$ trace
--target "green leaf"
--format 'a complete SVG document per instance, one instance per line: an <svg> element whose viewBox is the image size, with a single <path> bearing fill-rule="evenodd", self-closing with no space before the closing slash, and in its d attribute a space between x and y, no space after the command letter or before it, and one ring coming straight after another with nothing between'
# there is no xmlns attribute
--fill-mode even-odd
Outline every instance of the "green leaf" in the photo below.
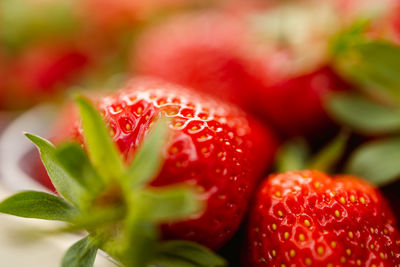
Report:
<svg viewBox="0 0 400 267"><path fill-rule="evenodd" d="M152 130L141 144L136 153L133 161L128 171L128 178L124 179L123 183L129 182L128 188L129 187L128 191L133 188L142 187L149 183L156 177L160 170L162 166L163 158L161 152L166 143L168 134L168 129L167 122L161 118L155 125Z"/></svg>
<svg viewBox="0 0 400 267"><path fill-rule="evenodd" d="M112 224L123 219L126 214L126 210L124 206L118 206L116 207L115 206L108 208L102 208L98 210L91 210L89 214L83 214L82 216L76 217L74 221L74 225L69 227L65 228L65 230L70 232L74 230L85 229L89 231L103 226L108 224Z"/></svg>
<svg viewBox="0 0 400 267"><path fill-rule="evenodd" d="M391 139L387 139L370 142L360 147L351 155L346 168L346 173L357 175L366 179L379 186L387 184L400 177L400 138L393 138Z"/></svg>
<svg viewBox="0 0 400 267"><path fill-rule="evenodd" d="M159 188L154 188L140 189L131 192L131 197L127 199L128 213L124 223L124 229L123 234L124 238L123 247L124 247L121 259L125 266L131 267L140 266L146 266L154 258L156 246L159 239L158 224L164 222L170 222L175 220L186 219L191 215L199 214L203 207L202 202L199 200L195 191L192 187L178 185Z"/></svg>
<svg viewBox="0 0 400 267"><path fill-rule="evenodd" d="M196 215L200 213L204 210L204 204L199 198L195 189L191 187L183 185L173 185L157 188L151 188L140 191L133 195L135 195L134 203L138 203L146 207L147 212L143 215L147 220L158 223L165 222L178 221L187 218L192 215Z"/></svg>
<svg viewBox="0 0 400 267"><path fill-rule="evenodd" d="M285 143L279 150L277 154L276 161L276 168L278 172L283 172L293 170L301 170L306 169L308 165L308 161L310 152L307 143L302 139L294 139Z"/></svg>
<svg viewBox="0 0 400 267"><path fill-rule="evenodd" d="M389 103L398 104L400 103L400 90L397 89L400 87L400 65L397 63L400 62L400 47L390 43L375 41L364 41L353 45L349 45L346 49L337 55L335 59L335 65L338 71L345 77L349 79L354 83L358 84L362 90Z"/></svg>
<svg viewBox="0 0 400 267"><path fill-rule="evenodd" d="M331 116L339 122L353 129L358 132L365 134L378 134L394 132L400 130L400 112L397 111L371 101L364 97L358 95L342 93L336 93L329 96L326 103L327 109Z"/></svg>
<svg viewBox="0 0 400 267"><path fill-rule="evenodd" d="M347 28L342 31L337 35L333 39L331 43L331 51L334 58L339 56L347 51L348 51L349 47L362 43L366 41L364 34L367 30L370 23L370 19L359 19Z"/></svg>
<svg viewBox="0 0 400 267"><path fill-rule="evenodd" d="M78 97L76 100L79 106L82 120L82 125L87 146L89 157L94 167L106 182L114 181L121 178L122 176L124 168L120 154L118 151L109 134L109 130L98 111L95 108L89 101L82 97Z"/></svg>
<svg viewBox="0 0 400 267"><path fill-rule="evenodd" d="M349 131L342 131L338 136L314 156L309 164L309 168L313 169L322 170L320 171L330 172L335 165L340 159L343 155L345 151L347 142L349 138Z"/></svg>
<svg viewBox="0 0 400 267"><path fill-rule="evenodd" d="M88 196L87 192L69 173L58 160L56 156L56 149L51 143L46 140L34 135L30 134L24 134L39 148L42 160L50 178L57 191L68 200L80 207L85 200L86 200Z"/></svg>
<svg viewBox="0 0 400 267"><path fill-rule="evenodd" d="M65 143L55 149L56 156L58 160L64 168L64 169L68 171L72 178L73 178L90 192L93 194L97 194L100 190L104 189L105 186L101 178L94 169L81 146L76 143Z"/></svg>
<svg viewBox="0 0 400 267"><path fill-rule="evenodd" d="M212 267L220 267L227 266L227 262L221 257L212 251L200 245L193 242L185 241L166 241L168 242L161 243L158 249L158 254L155 258L155 261L161 260L162 265L162 259L167 259L170 261L177 260L175 261L183 260L183 263L192 264L190 265L182 265L185 266ZM169 264L171 262L167 262L168 266L174 266Z"/></svg>
<svg viewBox="0 0 400 267"><path fill-rule="evenodd" d="M8 198L0 203L0 212L21 217L42 219L49 220L70 221L79 215L79 211L60 197L52 195L47 193L34 191L23 191L25 192L18 193Z"/></svg>
<svg viewBox="0 0 400 267"><path fill-rule="evenodd" d="M68 250L64 256L62 262L62 267L93 267L97 252L97 247L93 245L88 236L73 244Z"/></svg>
<svg viewBox="0 0 400 267"><path fill-rule="evenodd" d="M169 255L160 254L153 258L148 266L153 267L198 267L200 266L190 261L173 256Z"/></svg>
<svg viewBox="0 0 400 267"><path fill-rule="evenodd" d="M145 210L139 208L135 212L131 212L125 222L124 232L125 240L123 244L124 250L123 255L121 260L123 264L127 267L146 266L151 260L154 256L155 250L156 245L159 238L159 234L158 229L156 225L140 218Z"/></svg>

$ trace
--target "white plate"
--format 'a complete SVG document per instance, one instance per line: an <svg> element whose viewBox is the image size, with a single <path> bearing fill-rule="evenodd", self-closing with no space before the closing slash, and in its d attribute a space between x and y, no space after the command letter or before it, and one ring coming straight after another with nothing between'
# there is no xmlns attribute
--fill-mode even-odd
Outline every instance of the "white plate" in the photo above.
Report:
<svg viewBox="0 0 400 267"><path fill-rule="evenodd" d="M5 267L49 267L60 266L61 259L66 250L70 246L81 238L81 236L72 234L42 235L33 234L46 230L53 229L60 226L61 222L53 222L41 220L25 219L0 214L0 266ZM24 155L34 148L32 144L23 134L23 132L28 132L45 137L50 127L53 117L57 112L57 107L50 105L41 105L30 110L20 116L8 125L2 134L0 141L0 201L13 193L23 190L34 190L47 191L47 189L35 181L24 172L20 167L20 162ZM108 256L103 252L99 252L95 265L97 267L105 267L116 266Z"/></svg>

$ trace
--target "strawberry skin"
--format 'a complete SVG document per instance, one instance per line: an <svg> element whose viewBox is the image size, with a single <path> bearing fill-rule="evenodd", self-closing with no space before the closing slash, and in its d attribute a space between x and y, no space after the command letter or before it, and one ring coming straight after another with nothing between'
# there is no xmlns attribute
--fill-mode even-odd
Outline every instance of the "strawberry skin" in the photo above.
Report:
<svg viewBox="0 0 400 267"><path fill-rule="evenodd" d="M398 266L400 262L400 237L395 225L395 220L391 210L378 190L371 185L355 177L344 175L333 178L319 171L296 171L271 175L262 185L256 196L255 201L250 213L250 219L247 238L246 255L247 266L383 266Z"/></svg>
<svg viewBox="0 0 400 267"><path fill-rule="evenodd" d="M331 129L332 122L329 118L323 106L326 97L331 93L348 89L350 86L340 79L330 67L325 66L303 75L283 80L265 88L258 93L258 104L254 105L256 108L255 112L262 115L277 129L283 134L292 136L301 135L306 135L318 139L324 129Z"/></svg>
<svg viewBox="0 0 400 267"><path fill-rule="evenodd" d="M163 186L183 182L198 186L204 190L203 196L208 202L208 207L201 217L178 223L163 225L163 233L166 239L183 239L195 241L214 249L219 248L234 235L246 210L252 190L262 171L271 165L276 146L274 137L265 127L258 124L236 108L176 86L153 80L142 79L131 81L124 89L110 96L98 98L95 102L104 115L105 119L110 126L114 141L126 161L130 162L136 149L147 132L155 117L161 114L170 118L170 127L173 131L170 141L164 152L165 161L160 174L153 182L153 186ZM83 142L79 122L71 120L71 111L65 120L67 124L58 126L60 135L52 139L57 143L72 137Z"/></svg>
<svg viewBox="0 0 400 267"><path fill-rule="evenodd" d="M81 76L88 67L91 61L89 55L86 51L72 44L63 44L55 42L56 43L42 43L30 46L26 48L13 58L9 60L8 68L4 70L5 79L4 83L7 100L7 105L12 108L30 105L57 93L62 85L70 84Z"/></svg>
<svg viewBox="0 0 400 267"><path fill-rule="evenodd" d="M323 57L316 59L314 54L307 62L307 67L295 62L304 55L297 55L293 52L291 47L285 48L275 40L269 40L260 43L257 37L263 38L262 33L255 32L251 24L252 14L243 14L237 18L227 13L200 13L202 12L174 18L159 26L154 27L142 35L135 48L134 70L140 74L158 76L168 81L191 87L196 89L230 101L268 121L278 131L286 136L307 135L316 135L329 128L332 124L327 117L323 107L323 100L332 91L349 88L326 64ZM327 39L324 46L328 46Z"/></svg>
<svg viewBox="0 0 400 267"><path fill-rule="evenodd" d="M243 97L252 92L254 80L247 71L244 63L237 53L238 47L244 34L241 24L236 18L215 12L200 12L192 14L182 15L172 19L162 25L154 27L141 36L136 46L133 68L140 74L156 76L171 82L180 84L233 102L243 106Z"/></svg>

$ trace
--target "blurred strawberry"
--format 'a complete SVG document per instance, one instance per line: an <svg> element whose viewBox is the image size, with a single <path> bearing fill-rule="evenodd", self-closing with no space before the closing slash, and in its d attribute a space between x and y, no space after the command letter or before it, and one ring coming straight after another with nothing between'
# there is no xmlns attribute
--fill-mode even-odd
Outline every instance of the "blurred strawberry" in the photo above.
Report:
<svg viewBox="0 0 400 267"><path fill-rule="evenodd" d="M62 0L58 1L48 0L5 0L0 3L0 24L7 25L0 33L0 49L4 52L3 60L7 67L0 69L0 76L2 76L2 86L4 94L1 101L4 108L11 109L24 108L56 94L62 87L66 87L79 78L88 67L91 60L92 47L90 43L91 39L84 35L81 29L85 28L75 8L76 1ZM88 38L82 42L83 37Z"/></svg>
<svg viewBox="0 0 400 267"><path fill-rule="evenodd" d="M27 48L8 60L7 67L4 71L5 101L3 104L11 108L22 107L26 106L53 95L59 91L63 86L67 86L81 76L89 65L91 60L89 53L79 47L65 43L41 43Z"/></svg>
<svg viewBox="0 0 400 267"><path fill-rule="evenodd" d="M336 29L332 26L336 18L330 9L324 5L316 6L284 6L279 9L269 9L260 13L243 14L239 17L215 12L185 15L171 20L144 33L135 48L134 68L138 73L157 76L167 80L195 88L236 103L248 110L260 115L274 124L279 131L287 135L300 135L315 134L320 130L327 130L330 124L322 107L322 100L330 91L347 89L346 85L326 65L328 61L327 54L329 41Z"/></svg>
<svg viewBox="0 0 400 267"><path fill-rule="evenodd" d="M240 21L227 15L207 12L198 14L188 14L174 18L167 23L154 28L145 33L138 42L134 67L139 73L158 76L172 82L179 83L222 98L238 103L243 102L240 96L244 96L256 85L252 85L254 78L248 74L243 61L237 54L238 47L244 35L243 28Z"/></svg>

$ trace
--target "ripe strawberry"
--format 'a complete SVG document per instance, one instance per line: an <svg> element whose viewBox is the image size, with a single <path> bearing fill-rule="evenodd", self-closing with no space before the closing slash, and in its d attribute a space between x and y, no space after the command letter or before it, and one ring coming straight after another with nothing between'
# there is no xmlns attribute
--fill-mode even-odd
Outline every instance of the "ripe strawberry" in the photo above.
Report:
<svg viewBox="0 0 400 267"><path fill-rule="evenodd" d="M90 60L89 55L85 50L70 44L52 43L44 43L31 46L26 48L14 58L9 58L8 68L4 70L4 74L5 78L4 82L7 105L10 107L17 107L29 105L49 96L56 93L61 86L68 84L80 77L87 68Z"/></svg>
<svg viewBox="0 0 400 267"><path fill-rule="evenodd" d="M238 45L244 35L241 23L236 18L214 12L205 12L207 13L189 14L176 17L167 23L149 30L138 41L134 66L139 73L146 75L152 75L202 91L237 103L242 104L242 99L253 87L253 77L250 77L243 62L237 55Z"/></svg>
<svg viewBox="0 0 400 267"><path fill-rule="evenodd" d="M248 232L248 245L246 249L248 266L397 266L400 262L400 237L395 225L395 220L390 209L385 200L377 189L371 185L355 177L347 175L338 176L334 179L323 173L316 171L296 171L272 175L264 182L257 194L251 211Z"/></svg>
<svg viewBox="0 0 400 267"><path fill-rule="evenodd" d="M291 135L307 135L316 138L327 129L331 129L332 123L327 114L323 106L324 100L330 93L341 90L347 90L350 86L340 79L330 67L326 66L309 73L292 78L284 80L264 89L259 95L257 109L255 112L263 114L275 128L279 129L284 133ZM269 99L269 101L260 102L263 99Z"/></svg>
<svg viewBox="0 0 400 267"><path fill-rule="evenodd" d="M270 9L265 12L268 16L257 14L243 14L237 17L221 13L204 13L181 16L150 30L141 37L135 47L134 69L141 74L158 76L169 81L200 90L231 101L273 123L280 132L289 135L301 135L318 132L320 130L329 129L329 122L322 106L322 101L329 92L348 88L326 65L326 53L330 31L326 31L324 22L318 29L309 30L310 22L300 24L308 35L305 40L300 39L284 26L282 34L277 29L278 25L274 19L263 21L259 18L275 18L282 13ZM285 39L284 45L280 40Z"/></svg>
<svg viewBox="0 0 400 267"><path fill-rule="evenodd" d="M181 182L197 185L204 189L204 197L208 202L208 207L203 216L187 221L163 226L163 235L169 239L185 239L195 241L214 249L218 248L231 238L236 231L246 210L250 195L262 169L271 165L276 144L272 134L236 108L173 85L146 79L132 81L122 90L110 96L95 98L95 103L102 112L112 131L113 140L117 145L124 159L129 163L136 149L146 134L155 117L161 115L170 118L170 127L173 131L173 136L164 154L165 160L161 173L154 181L153 186L163 186ZM70 111L64 123L58 127L60 135L53 138L56 143L72 137L83 143L79 121L72 119L73 115Z"/></svg>

